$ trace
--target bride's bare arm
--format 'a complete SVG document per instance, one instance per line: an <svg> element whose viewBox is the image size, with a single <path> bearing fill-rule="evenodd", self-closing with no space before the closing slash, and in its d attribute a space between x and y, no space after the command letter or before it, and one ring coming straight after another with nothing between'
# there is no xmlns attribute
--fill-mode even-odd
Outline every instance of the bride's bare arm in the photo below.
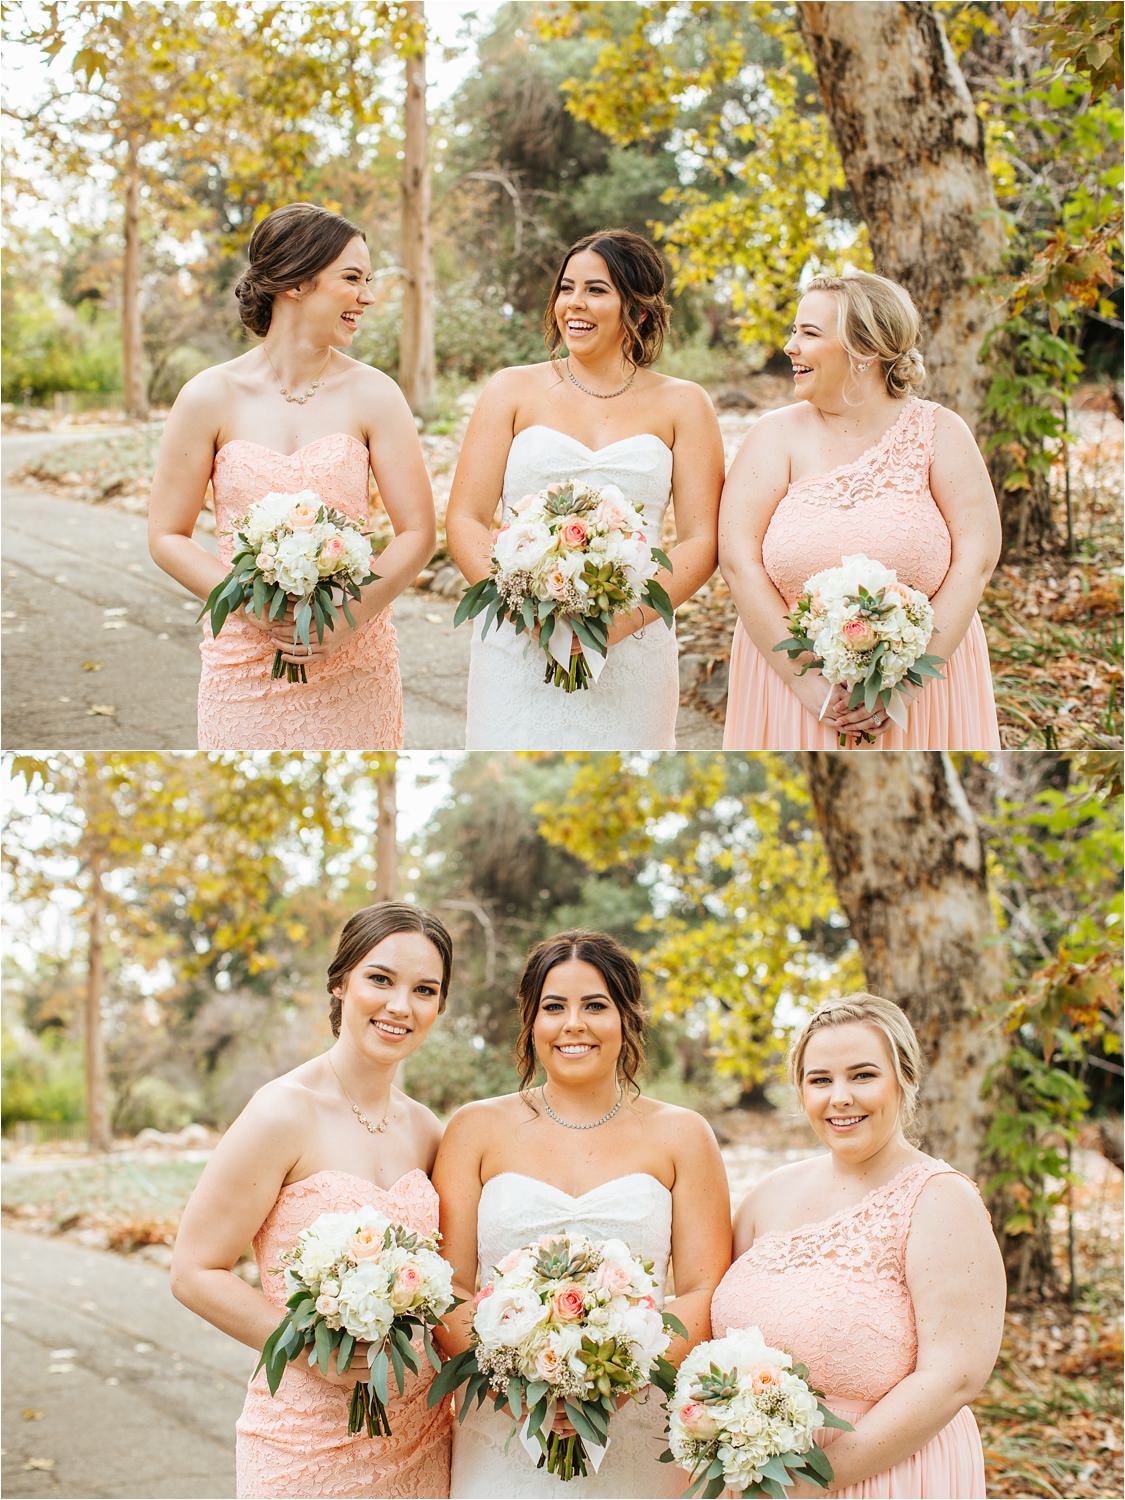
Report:
<svg viewBox="0 0 1125 1500"><path fill-rule="evenodd" d="M439 1326L434 1335L447 1357L457 1354L470 1346L470 1332L477 1278L477 1211L482 1188L481 1175L482 1148L490 1116L486 1104L474 1103L462 1107L451 1118L445 1130L433 1169L432 1180L439 1197L443 1256L453 1268L454 1295L464 1299L463 1304L444 1318L445 1328Z"/></svg>
<svg viewBox="0 0 1125 1500"><path fill-rule="evenodd" d="M451 489L446 518L447 540L450 553L470 585L488 576L492 542L492 525L502 496L504 472L513 437L516 385L521 372L516 368L499 371L485 386L467 428Z"/></svg>
<svg viewBox="0 0 1125 1500"><path fill-rule="evenodd" d="M689 1111L678 1111L675 1126L675 1181L673 1186L672 1239L672 1267L676 1295L667 1308L687 1327L688 1340L676 1335L666 1357L677 1366L696 1343L711 1336L710 1309L713 1292L730 1263L732 1238L729 1191L720 1151L711 1126L700 1116Z"/></svg>
<svg viewBox="0 0 1125 1500"><path fill-rule="evenodd" d="M714 572L717 559L717 533L719 506L725 466L721 434L710 398L701 387L684 381L676 391L673 455L672 496L677 541L668 553L673 570L660 570L655 579L666 589L674 609L694 594ZM615 644L658 617L649 606L639 606L614 621L608 632L609 645Z"/></svg>

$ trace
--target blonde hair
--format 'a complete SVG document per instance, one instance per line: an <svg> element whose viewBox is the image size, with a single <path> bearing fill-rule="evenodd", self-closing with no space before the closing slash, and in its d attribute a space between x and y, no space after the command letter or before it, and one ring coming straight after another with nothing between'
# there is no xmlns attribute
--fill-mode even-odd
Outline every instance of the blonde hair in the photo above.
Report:
<svg viewBox="0 0 1125 1500"><path fill-rule="evenodd" d="M789 1079L800 1097L805 1052L813 1034L828 1027L856 1023L869 1025L879 1030L887 1042L893 1068L902 1096L900 1122L905 1130L914 1122L923 1066L921 1051L915 1031L902 1008L891 1000L865 992L825 1000L811 1015L791 1047L788 1060Z"/></svg>
<svg viewBox="0 0 1125 1500"><path fill-rule="evenodd" d="M822 276L814 278L803 292L824 291L836 296L838 313L837 338L849 356L853 367L876 358L883 371L886 390L894 398L901 399L923 384L926 374L921 354L917 346L920 330L920 317L906 288L887 278L869 272L851 271L839 277Z"/></svg>

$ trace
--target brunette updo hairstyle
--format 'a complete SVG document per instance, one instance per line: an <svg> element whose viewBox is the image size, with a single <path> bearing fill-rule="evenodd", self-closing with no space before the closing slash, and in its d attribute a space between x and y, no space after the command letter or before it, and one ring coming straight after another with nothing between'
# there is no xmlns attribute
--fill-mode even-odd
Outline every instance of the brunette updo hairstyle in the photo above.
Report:
<svg viewBox="0 0 1125 1500"><path fill-rule="evenodd" d="M880 1031L886 1041L902 1099L900 1118L904 1131L910 1131L916 1116L918 1095L923 1069L921 1049L915 1032L904 1010L893 1001L866 991L826 1000L813 1012L794 1042L789 1054L788 1067L790 1081L800 1097L804 1068L804 1057L810 1039L814 1033L827 1027L855 1023L869 1025Z"/></svg>
<svg viewBox="0 0 1125 1500"><path fill-rule="evenodd" d="M581 238L567 250L555 279L544 315L544 337L551 358L555 359L564 341L555 317L555 304L571 257L583 251L592 251L604 260L611 280L621 299L621 315L624 332L623 350L627 362L636 368L648 367L660 356L670 317L670 309L664 297L665 275L663 260L653 245L642 236L624 229L605 229Z"/></svg>
<svg viewBox="0 0 1125 1500"><path fill-rule="evenodd" d="M820 276L809 282L803 292L824 291L836 296L838 309L837 336L854 365L875 360L879 361L888 395L900 400L925 382L926 372L917 343L920 332L920 318L914 303L906 289L889 278L867 272L851 271L840 277Z"/></svg>
<svg viewBox="0 0 1125 1500"><path fill-rule="evenodd" d="M364 231L343 216L308 203L294 203L272 211L255 227L248 246L249 267L234 287L243 326L263 338L271 325L274 300L279 294L308 282L339 256L354 238L366 239Z"/></svg>
<svg viewBox="0 0 1125 1500"><path fill-rule="evenodd" d="M529 953L518 991L520 1029L515 1048L521 1094L529 1089L535 1076L537 1064L532 1033L548 972L557 965L572 960L587 962L600 973L619 1014L622 1028L622 1046L617 1065L619 1080L639 1094L636 1078L645 1061L644 1038L646 1017L641 995L641 979L636 963L621 945L607 934L573 929L544 940Z"/></svg>
<svg viewBox="0 0 1125 1500"><path fill-rule="evenodd" d="M369 951L389 936L399 932L416 932L426 937L438 951L442 966L439 1013L445 1009L451 976L453 959L452 938L441 921L425 909L400 902L382 901L353 913L342 929L335 954L327 970L327 985L330 1002L329 1016L333 1037L340 1035L342 997L335 991L342 990L348 976Z"/></svg>

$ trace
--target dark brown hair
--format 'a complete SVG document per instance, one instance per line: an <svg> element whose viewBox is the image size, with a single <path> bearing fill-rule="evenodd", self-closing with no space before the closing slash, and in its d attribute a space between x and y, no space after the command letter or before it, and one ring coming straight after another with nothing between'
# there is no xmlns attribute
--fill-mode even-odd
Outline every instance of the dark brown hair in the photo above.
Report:
<svg viewBox="0 0 1125 1500"><path fill-rule="evenodd" d="M383 901L357 911L346 922L340 936L335 954L327 970L327 982L330 1001L329 1017L333 1035L338 1037L340 1032L342 1000L334 991L342 988L351 972L376 945L397 932L416 932L426 937L437 949L442 965L439 1012L445 1009L451 976L453 959L452 938L441 921L425 909L404 903Z"/></svg>
<svg viewBox="0 0 1125 1500"><path fill-rule="evenodd" d="M264 338L270 328L275 296L311 280L340 255L354 238L367 239L363 231L343 216L308 203L293 203L272 211L255 227L248 246L249 267L234 287L241 322L253 333Z"/></svg>
<svg viewBox="0 0 1125 1500"><path fill-rule="evenodd" d="M519 987L520 1029L515 1048L521 1092L526 1091L533 1081L537 1066L532 1033L547 975L556 965L573 960L585 961L600 972L621 1019L622 1046L617 1066L619 1078L639 1093L636 1077L645 1061L644 1038L646 1017L641 995L640 973L634 960L616 940L606 934L573 929L544 940L529 953Z"/></svg>
<svg viewBox="0 0 1125 1500"><path fill-rule="evenodd" d="M555 317L555 304L571 258L582 251L592 251L604 260L611 280L621 299L621 315L624 332L623 350L626 360L635 367L648 367L659 357L670 318L670 309L664 297L665 277L663 260L653 245L644 237L624 229L605 229L581 238L567 250L555 279L544 315L544 336L550 356L555 359L564 341Z"/></svg>

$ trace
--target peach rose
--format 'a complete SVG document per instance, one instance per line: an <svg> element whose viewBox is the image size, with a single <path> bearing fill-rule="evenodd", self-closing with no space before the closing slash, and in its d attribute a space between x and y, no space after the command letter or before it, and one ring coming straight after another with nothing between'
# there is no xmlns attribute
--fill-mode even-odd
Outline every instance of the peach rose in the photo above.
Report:
<svg viewBox="0 0 1125 1500"><path fill-rule="evenodd" d="M719 1423L711 1412L702 1403L687 1401L678 1411L679 1420L684 1429L691 1437L704 1439L715 1435L719 1429Z"/></svg>
<svg viewBox="0 0 1125 1500"><path fill-rule="evenodd" d="M384 1248L384 1236L382 1231L369 1227L358 1230L351 1241L350 1253L357 1262L373 1258L379 1254Z"/></svg>
<svg viewBox="0 0 1125 1500"><path fill-rule="evenodd" d="M598 1286L608 1291L614 1296L625 1294L629 1291L632 1281L630 1273L622 1266L607 1262L599 1268L596 1280Z"/></svg>
<svg viewBox="0 0 1125 1500"><path fill-rule="evenodd" d="M759 1395L771 1390L779 1388L781 1384L781 1372L779 1368L771 1364L762 1364L752 1368L749 1375L754 1393Z"/></svg>
<svg viewBox="0 0 1125 1500"><path fill-rule="evenodd" d="M565 595L569 585L569 581L564 573L559 569L555 569L547 575L544 581L544 587L549 597L555 600L561 600Z"/></svg>
<svg viewBox="0 0 1125 1500"><path fill-rule="evenodd" d="M536 1356L536 1371L538 1378L553 1385L557 1383L565 1367L565 1362L559 1351L546 1344Z"/></svg>
<svg viewBox="0 0 1125 1500"><path fill-rule="evenodd" d="M584 546L587 540L587 532L585 524L581 520L573 519L565 524L561 531L561 537L563 542L567 547L576 548Z"/></svg>
<svg viewBox="0 0 1125 1500"><path fill-rule="evenodd" d="M479 1307L484 1300L493 1295L495 1288L493 1284L488 1284L480 1289L474 1296L473 1301L474 1308Z"/></svg>
<svg viewBox="0 0 1125 1500"><path fill-rule="evenodd" d="M319 561L334 562L344 556L346 550L343 540L338 536L332 536L325 540L320 550Z"/></svg>
<svg viewBox="0 0 1125 1500"><path fill-rule="evenodd" d="M876 631L866 619L857 618L849 621L843 628L842 635L846 642L853 648L860 651L866 650L874 646L877 639Z"/></svg>
<svg viewBox="0 0 1125 1500"><path fill-rule="evenodd" d="M585 1309L585 1301L583 1289L576 1284L571 1283L561 1286L553 1299L551 1309L552 1315L558 1322L575 1322L583 1317Z"/></svg>
<svg viewBox="0 0 1125 1500"><path fill-rule="evenodd" d="M293 508L288 518L288 525L295 530L309 530L316 523L318 508L305 504L297 504Z"/></svg>

